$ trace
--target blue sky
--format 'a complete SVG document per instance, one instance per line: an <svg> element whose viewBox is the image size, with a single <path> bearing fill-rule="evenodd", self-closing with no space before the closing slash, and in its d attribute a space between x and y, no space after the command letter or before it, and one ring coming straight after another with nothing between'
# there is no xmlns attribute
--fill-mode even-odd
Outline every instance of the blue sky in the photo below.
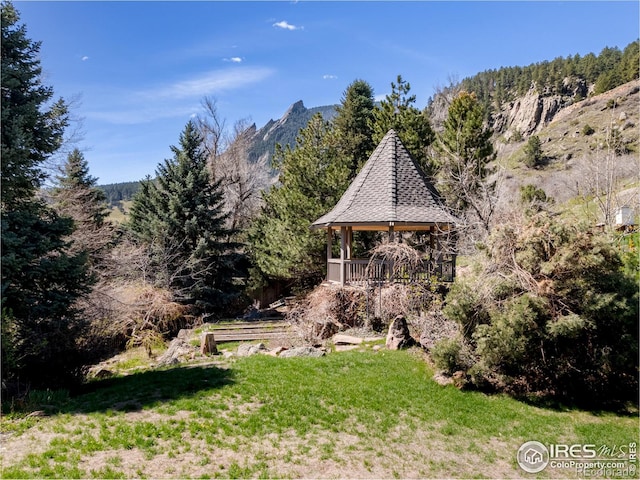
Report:
<svg viewBox="0 0 640 480"><path fill-rule="evenodd" d="M14 1L30 39L42 42L41 57L45 83L53 87L56 95L75 100L73 115L81 119L83 137L77 146L83 150L93 176L103 183L137 180L154 173L157 165L169 155L188 119L201 112L201 101L206 95L216 99L219 115L230 128L236 120L247 119L261 127L271 118L278 119L294 101L303 100L307 108L338 103L345 89L356 79L366 80L382 99L399 73L410 84L419 108L425 107L436 86L447 84L449 78L461 79L487 69L528 64L574 54L598 53L606 46L622 48L639 37L639 1L552 2L360 1L284 1L106 2L88 1L48 2Z"/></svg>

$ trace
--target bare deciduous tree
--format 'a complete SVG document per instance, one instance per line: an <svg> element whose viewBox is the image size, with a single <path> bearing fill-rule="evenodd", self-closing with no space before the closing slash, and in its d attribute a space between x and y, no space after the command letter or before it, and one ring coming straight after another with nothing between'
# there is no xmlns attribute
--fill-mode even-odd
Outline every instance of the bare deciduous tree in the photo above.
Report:
<svg viewBox="0 0 640 480"><path fill-rule="evenodd" d="M204 148L207 153L212 175L215 180L222 180L225 202L225 212L229 214L227 227L234 231L245 228L261 204L261 193L271 182L267 158L263 157L253 162L249 160L250 137L248 120L244 119L236 122L231 133L226 132L226 122L220 118L215 99L208 97L203 100L204 114L197 119L197 124L204 140Z"/></svg>
<svg viewBox="0 0 640 480"><path fill-rule="evenodd" d="M271 182L266 155L253 162L249 160L249 150L248 126L246 120L241 120L235 123L232 135L229 139L225 152L215 158L213 167L218 178L222 178L225 195L226 210L229 214L229 227L233 230L246 228L251 220L258 210L261 204L261 193Z"/></svg>
<svg viewBox="0 0 640 480"><path fill-rule="evenodd" d="M225 120L220 118L217 108L217 102L215 98L209 97L205 97L202 101L202 106L204 110L204 114L197 117L196 122L197 127L203 139L203 146L209 159L216 158L225 148L224 139L224 133L226 126Z"/></svg>

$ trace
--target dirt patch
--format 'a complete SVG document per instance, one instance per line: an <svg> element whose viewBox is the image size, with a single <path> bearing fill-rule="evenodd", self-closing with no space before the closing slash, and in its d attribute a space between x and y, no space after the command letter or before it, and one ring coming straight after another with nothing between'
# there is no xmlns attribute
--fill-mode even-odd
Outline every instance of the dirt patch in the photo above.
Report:
<svg viewBox="0 0 640 480"><path fill-rule="evenodd" d="M44 452L52 440L59 437L61 435L48 431L44 431L33 428L21 435L7 434L3 434L0 449L0 464L5 468L23 461L30 453L38 454Z"/></svg>
<svg viewBox="0 0 640 480"><path fill-rule="evenodd" d="M349 419L330 430L319 430L301 436L293 430L278 434L274 433L257 437L212 438L208 440L194 437L186 428L179 440L158 440L153 450L115 448L93 452L67 462L75 461L77 468L88 476L118 472L129 478L146 476L152 478L196 478L202 476L219 476L315 478L470 478L479 474L493 478L526 477L515 463L515 455L519 446L518 441L479 437L470 431L468 435L446 435L446 422L437 422L426 425L417 424L409 418L400 416L396 427L384 435L378 435L374 426L360 425ZM21 435L4 435L0 452L3 468L21 463L29 453L40 454L55 446L53 440L71 439L78 430L95 437L100 434L99 423L83 414L56 419L47 417ZM122 414L128 422L152 422L156 424L171 420L192 418L193 412L181 411L166 415L144 410ZM228 416L249 414L264 406L258 402L236 404L229 402ZM549 469L544 475L550 478L571 478L574 472Z"/></svg>

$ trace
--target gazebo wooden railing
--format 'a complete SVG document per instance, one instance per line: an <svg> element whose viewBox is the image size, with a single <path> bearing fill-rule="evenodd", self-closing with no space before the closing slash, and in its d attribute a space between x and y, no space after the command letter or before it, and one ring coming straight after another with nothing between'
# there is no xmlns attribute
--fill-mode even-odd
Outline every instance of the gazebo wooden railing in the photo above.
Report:
<svg viewBox="0 0 640 480"><path fill-rule="evenodd" d="M455 279L455 254L442 255L440 259L434 260L426 260L417 268L407 271L407 269L394 269L392 262L374 259L347 259L331 258L327 260L327 281L334 283L341 283L353 285L363 285L375 283L429 283L435 278L440 281L451 282Z"/></svg>

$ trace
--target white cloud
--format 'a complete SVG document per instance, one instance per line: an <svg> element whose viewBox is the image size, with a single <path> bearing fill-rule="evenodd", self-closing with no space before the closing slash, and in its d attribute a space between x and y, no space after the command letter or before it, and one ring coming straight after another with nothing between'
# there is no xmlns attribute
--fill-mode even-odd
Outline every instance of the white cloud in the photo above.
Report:
<svg viewBox="0 0 640 480"><path fill-rule="evenodd" d="M198 105L202 98L208 95L217 95L225 92L242 88L258 83L273 74L273 70L265 67L259 68L239 67L207 72L169 84L160 85L143 90L117 90L101 91L101 105L83 113L89 118L106 122L112 124L123 124L130 125L150 123L157 120L180 117L188 117L199 109Z"/></svg>
<svg viewBox="0 0 640 480"><path fill-rule="evenodd" d="M84 56L82 57L81 58L81 59L83 62L89 60L89 57L88 56Z"/></svg>
<svg viewBox="0 0 640 480"><path fill-rule="evenodd" d="M304 27L302 26L297 26L290 24L286 21L283 20L272 25L274 27L292 31L297 30L304 29Z"/></svg>
<svg viewBox="0 0 640 480"><path fill-rule="evenodd" d="M235 89L243 87L247 85L259 82L266 78L272 74L272 70L268 68L236 68L238 69L218 70L205 73L197 77L147 91L144 95L148 97L157 98L157 97L177 99L182 99L192 97L202 97L206 95L214 94L224 90Z"/></svg>
<svg viewBox="0 0 640 480"><path fill-rule="evenodd" d="M227 62L238 63L242 63L243 61L244 60L240 57L232 57L230 58L224 58L224 61Z"/></svg>
<svg viewBox="0 0 640 480"><path fill-rule="evenodd" d="M144 124L159 120L189 116L197 109L197 105L176 106L162 105L143 106L137 105L122 106L122 108L111 110L89 111L85 113L86 117L92 119L102 121L110 124L121 125L133 125Z"/></svg>
<svg viewBox="0 0 640 480"><path fill-rule="evenodd" d="M329 74L324 74L322 78L326 80L338 79L336 78L339 78L335 75Z"/></svg>

